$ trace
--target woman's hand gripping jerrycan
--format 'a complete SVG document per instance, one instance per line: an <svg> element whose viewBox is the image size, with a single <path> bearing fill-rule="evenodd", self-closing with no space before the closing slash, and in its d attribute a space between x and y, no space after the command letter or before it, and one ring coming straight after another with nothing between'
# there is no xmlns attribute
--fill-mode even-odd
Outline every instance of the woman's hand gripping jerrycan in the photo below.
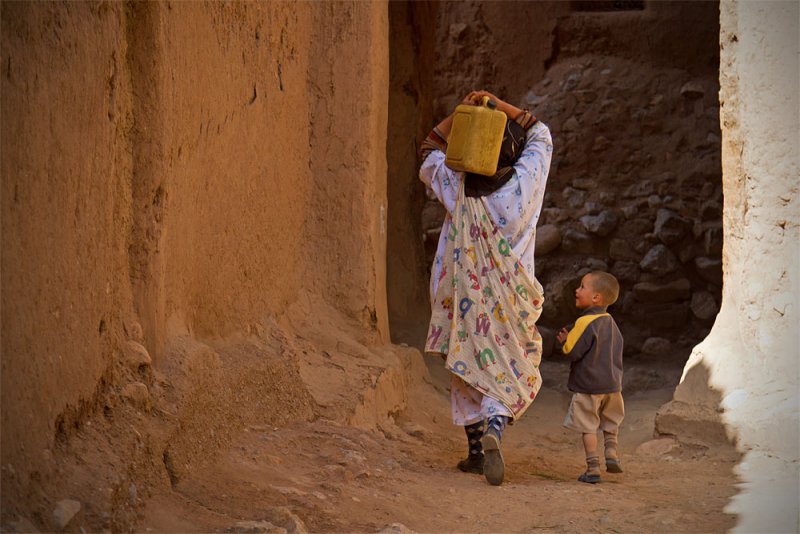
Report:
<svg viewBox="0 0 800 534"><path fill-rule="evenodd" d="M453 170L468 172L492 177L497 172L497 165L507 119L506 114L496 109L496 103L484 95L481 105L474 106L462 104L456 107L450 134L447 141L446 165Z"/></svg>

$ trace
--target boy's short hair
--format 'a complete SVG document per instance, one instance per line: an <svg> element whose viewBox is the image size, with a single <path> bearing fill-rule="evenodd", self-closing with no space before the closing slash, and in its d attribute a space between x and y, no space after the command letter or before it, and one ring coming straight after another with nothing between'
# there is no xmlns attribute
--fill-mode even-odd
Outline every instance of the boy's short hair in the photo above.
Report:
<svg viewBox="0 0 800 534"><path fill-rule="evenodd" d="M619 293L619 284L616 278L612 275L603 271L590 271L592 289L603 296L605 306L609 306L613 304L617 301Z"/></svg>

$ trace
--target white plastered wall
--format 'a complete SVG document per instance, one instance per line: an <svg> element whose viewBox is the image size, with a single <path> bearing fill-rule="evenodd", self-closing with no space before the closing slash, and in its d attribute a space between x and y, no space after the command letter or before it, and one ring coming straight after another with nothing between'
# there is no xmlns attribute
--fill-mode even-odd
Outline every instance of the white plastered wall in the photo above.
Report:
<svg viewBox="0 0 800 534"><path fill-rule="evenodd" d="M800 382L800 219L797 194L800 181L800 76L798 68L800 61L800 3L795 0L721 1L721 43L720 90L724 202L723 299L720 313L708 338L694 349L674 398L689 403L708 400L687 377L705 367L711 374L707 385L721 393L722 419L744 456L736 471L741 480L740 491L726 510L740 516L734 532L798 532L800 525L798 511L800 500L800 430L799 394Z"/></svg>

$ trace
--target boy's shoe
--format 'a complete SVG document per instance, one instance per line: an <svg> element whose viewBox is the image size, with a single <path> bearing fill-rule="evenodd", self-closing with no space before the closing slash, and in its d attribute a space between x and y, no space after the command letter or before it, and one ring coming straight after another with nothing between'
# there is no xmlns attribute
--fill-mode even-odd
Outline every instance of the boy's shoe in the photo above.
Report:
<svg viewBox="0 0 800 534"><path fill-rule="evenodd" d="M457 465L458 469L464 472L478 474L484 474L484 455L469 455L466 459L460 460Z"/></svg>
<svg viewBox="0 0 800 534"><path fill-rule="evenodd" d="M622 473L623 470L618 459L606 458L605 461L606 467L606 471L610 473Z"/></svg>
<svg viewBox="0 0 800 534"><path fill-rule="evenodd" d="M591 484L596 484L602 481L600 475L590 474L588 472L584 472L578 479L578 481Z"/></svg>
<svg viewBox="0 0 800 534"><path fill-rule="evenodd" d="M489 428L481 439L484 455L483 473L487 481L492 485L498 486L502 484L504 477L504 462L500 448L500 439L496 432L493 428Z"/></svg>

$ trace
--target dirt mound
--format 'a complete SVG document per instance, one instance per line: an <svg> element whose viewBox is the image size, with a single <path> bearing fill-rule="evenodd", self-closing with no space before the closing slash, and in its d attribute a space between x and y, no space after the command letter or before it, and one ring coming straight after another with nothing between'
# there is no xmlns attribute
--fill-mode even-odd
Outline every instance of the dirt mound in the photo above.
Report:
<svg viewBox="0 0 800 534"><path fill-rule="evenodd" d="M249 335L204 343L188 337L172 338L162 363L152 367L147 350L134 340L128 340L129 358L118 363L93 404L64 424L54 449L46 451L46 467L37 477L28 495L7 495L3 513L7 529L18 529L22 518L46 531L59 529L52 515L59 501L70 499L80 503L80 517L73 520L87 530L128 530L141 521L148 501L158 495L167 495L210 469L223 456L242 447L241 438L250 431L280 437L281 428L312 428L322 420L346 433L345 426L367 430L379 428L405 409L410 383L422 380L424 371L418 351L395 346L374 346L374 333L365 334L359 322L319 303L312 314L302 299L288 310L283 322L257 325ZM13 473L4 474L5 483L13 483ZM290 454L294 446L281 451Z"/></svg>

